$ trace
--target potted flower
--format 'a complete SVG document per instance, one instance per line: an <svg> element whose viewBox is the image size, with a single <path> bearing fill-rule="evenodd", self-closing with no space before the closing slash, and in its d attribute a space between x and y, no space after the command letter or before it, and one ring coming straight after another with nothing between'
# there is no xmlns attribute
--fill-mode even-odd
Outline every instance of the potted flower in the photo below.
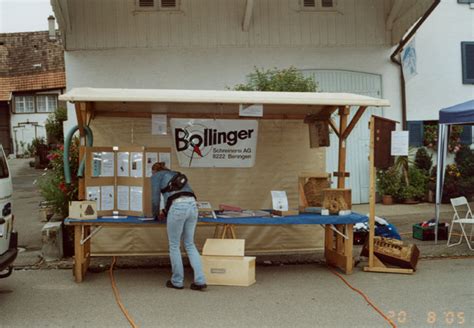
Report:
<svg viewBox="0 0 474 328"><path fill-rule="evenodd" d="M393 204L393 196L397 195L397 193L400 187L400 175L396 168L392 166L388 169L377 172L377 179L376 184L378 193L382 196L382 203L385 205L389 205Z"/></svg>
<svg viewBox="0 0 474 328"><path fill-rule="evenodd" d="M406 204L414 204L418 203L424 196L426 192L427 188L428 178L423 172L423 171L414 166L410 166L408 170L408 184L405 180L401 181L400 188L397 194L397 198Z"/></svg>

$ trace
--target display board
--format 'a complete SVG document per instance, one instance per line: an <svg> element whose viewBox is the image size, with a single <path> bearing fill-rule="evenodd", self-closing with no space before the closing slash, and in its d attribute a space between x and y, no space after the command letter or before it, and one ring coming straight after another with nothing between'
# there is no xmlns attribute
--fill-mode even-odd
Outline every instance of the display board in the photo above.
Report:
<svg viewBox="0 0 474 328"><path fill-rule="evenodd" d="M117 215L128 215L152 217L151 199L151 185L152 165L157 162L166 162L167 167L171 167L171 148L161 148L133 146L126 147L90 147L86 148L85 188L87 200L93 200L97 202L97 211L99 216Z"/></svg>

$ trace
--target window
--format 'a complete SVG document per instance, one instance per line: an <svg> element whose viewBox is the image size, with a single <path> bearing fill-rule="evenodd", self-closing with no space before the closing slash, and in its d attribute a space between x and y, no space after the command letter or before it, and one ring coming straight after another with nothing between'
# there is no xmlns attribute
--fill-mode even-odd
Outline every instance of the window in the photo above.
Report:
<svg viewBox="0 0 474 328"><path fill-rule="evenodd" d="M15 96L15 113L34 113L35 109L34 108L34 96L28 95L26 96Z"/></svg>
<svg viewBox="0 0 474 328"><path fill-rule="evenodd" d="M14 108L13 112L17 114L30 113L45 113L54 112L57 108L57 95L55 94L44 95L14 95Z"/></svg>
<svg viewBox="0 0 474 328"><path fill-rule="evenodd" d="M462 62L462 74L463 84L474 84L474 42L461 42Z"/></svg>
<svg viewBox="0 0 474 328"><path fill-rule="evenodd" d="M36 96L36 106L37 112L42 113L53 112L56 110L57 106L57 96L53 95L40 95Z"/></svg>
<svg viewBox="0 0 474 328"><path fill-rule="evenodd" d="M139 11L146 11L167 10L179 10L179 0L136 0L136 9Z"/></svg>
<svg viewBox="0 0 474 328"><path fill-rule="evenodd" d="M335 11L337 8L337 4L336 0L301 0L301 9L305 11Z"/></svg>

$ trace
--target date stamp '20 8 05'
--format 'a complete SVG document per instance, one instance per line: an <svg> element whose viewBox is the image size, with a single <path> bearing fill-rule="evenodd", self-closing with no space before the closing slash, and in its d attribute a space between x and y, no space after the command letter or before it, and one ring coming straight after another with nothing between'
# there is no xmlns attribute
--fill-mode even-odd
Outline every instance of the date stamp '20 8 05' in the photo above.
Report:
<svg viewBox="0 0 474 328"><path fill-rule="evenodd" d="M464 325L466 322L465 312L461 311L443 311L441 312L429 311L424 314L427 324L431 325L435 324L439 324L449 326ZM395 323L402 325L410 323L411 319L415 319L415 316L411 317L411 315L407 312L402 310L400 311L387 311L387 317ZM416 319L417 321L422 319L417 314Z"/></svg>

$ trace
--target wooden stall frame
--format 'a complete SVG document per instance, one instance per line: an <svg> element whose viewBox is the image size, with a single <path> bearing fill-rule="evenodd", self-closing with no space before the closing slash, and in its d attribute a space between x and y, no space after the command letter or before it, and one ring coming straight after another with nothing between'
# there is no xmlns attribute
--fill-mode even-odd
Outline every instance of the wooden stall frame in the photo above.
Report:
<svg viewBox="0 0 474 328"><path fill-rule="evenodd" d="M375 155L374 151L375 147L375 117L371 115L370 124L370 139L369 162L369 173L370 185L369 204L370 208L369 213L369 259L368 266L364 267L364 271L368 272L391 273L413 274L415 270L409 269L387 267L374 253L375 218Z"/></svg>

